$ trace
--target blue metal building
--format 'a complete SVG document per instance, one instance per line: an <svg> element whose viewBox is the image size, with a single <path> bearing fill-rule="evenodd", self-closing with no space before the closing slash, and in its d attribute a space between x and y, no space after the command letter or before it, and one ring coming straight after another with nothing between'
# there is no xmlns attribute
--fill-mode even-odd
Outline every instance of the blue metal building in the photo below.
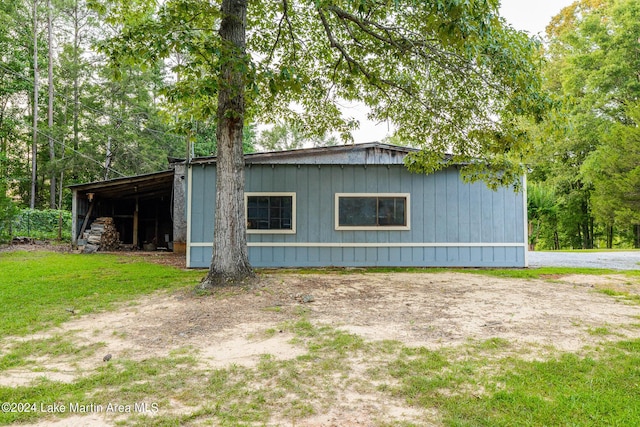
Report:
<svg viewBox="0 0 640 427"><path fill-rule="evenodd" d="M245 158L247 235L250 262L254 267L393 266L527 267L526 195L506 187L493 192L482 182L464 183L456 166L431 175L411 174L404 168L403 157L413 149L376 143L266 153L247 154ZM187 166L187 267L209 267L212 254L216 172L215 157L193 159Z"/></svg>

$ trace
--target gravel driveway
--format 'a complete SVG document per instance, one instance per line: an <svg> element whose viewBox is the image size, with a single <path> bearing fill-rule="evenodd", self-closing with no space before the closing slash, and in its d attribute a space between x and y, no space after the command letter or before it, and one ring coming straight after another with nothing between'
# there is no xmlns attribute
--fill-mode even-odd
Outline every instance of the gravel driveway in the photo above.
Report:
<svg viewBox="0 0 640 427"><path fill-rule="evenodd" d="M602 268L624 270L633 270L640 269L640 251L590 252L558 252L546 251L542 252L530 251L528 254L530 267L581 267Z"/></svg>

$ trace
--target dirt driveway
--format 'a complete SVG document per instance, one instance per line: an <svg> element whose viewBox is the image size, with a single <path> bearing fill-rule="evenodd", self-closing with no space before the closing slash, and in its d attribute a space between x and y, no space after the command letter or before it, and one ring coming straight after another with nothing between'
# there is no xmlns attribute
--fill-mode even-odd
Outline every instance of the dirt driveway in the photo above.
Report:
<svg viewBox="0 0 640 427"><path fill-rule="evenodd" d="M303 316L316 325L326 325L354 333L369 341L398 340L407 345L434 348L457 346L473 340L502 338L522 348L538 349L541 355L553 348L562 351L577 351L603 340L640 337L640 330L637 326L640 307L597 291L607 289L640 294L640 284L623 275L554 277L547 280L517 280L462 273L322 274L297 274L276 272L263 275L260 284L252 289L220 289L210 296L198 296L189 291L149 296L113 312L82 316L44 335L71 333L79 343L106 342L105 352L112 354L114 359L144 360L156 356L165 356L174 350L187 347L194 350L203 369L212 369L234 365L252 367L258 363L261 355L270 354L277 360L292 359L303 353L305 349L291 342L292 335L287 333L263 334L267 329L277 330L283 322ZM40 361L36 368L3 371L0 384L7 385L25 384L42 375L61 381L74 381L81 372L94 370L103 363L100 355L80 364L65 366L65 360ZM388 408L358 405L352 401L306 420L300 425L317 426L334 426L336 420L353 420L347 425L371 425L368 421L384 418ZM78 425L110 425L113 421L94 414L92 418L80 417ZM610 334L592 334L593 329L606 327ZM411 408L404 408L399 402L401 413L411 413ZM38 425L68 425L43 423Z"/></svg>
<svg viewBox="0 0 640 427"><path fill-rule="evenodd" d="M530 251L528 255L530 267L553 267L598 268L624 270L636 270L640 269L640 251L633 251L587 252L589 251L579 252L545 251Z"/></svg>
<svg viewBox="0 0 640 427"><path fill-rule="evenodd" d="M560 350L574 351L593 342L594 338L588 329L605 325L621 328L637 322L640 308L596 291L605 288L640 295L640 283L632 284L627 277L615 275L601 276L574 275L541 280L506 279L462 273L320 274L274 274L263 275L260 285L253 289L220 289L212 296L196 296L190 290L144 298L115 312L88 315L67 323L58 332L70 330L81 332L86 340L106 342L111 353L140 359L164 354L173 349L188 345L200 349L215 366L227 363L253 364L256 355L268 353L273 348L261 348L275 343L255 341L251 338L261 331L303 314L315 323L328 325L355 333L369 340L398 340L408 345L432 348L457 345L470 340L483 340L496 337L525 344L552 345ZM632 328L624 334L634 336L640 332Z"/></svg>

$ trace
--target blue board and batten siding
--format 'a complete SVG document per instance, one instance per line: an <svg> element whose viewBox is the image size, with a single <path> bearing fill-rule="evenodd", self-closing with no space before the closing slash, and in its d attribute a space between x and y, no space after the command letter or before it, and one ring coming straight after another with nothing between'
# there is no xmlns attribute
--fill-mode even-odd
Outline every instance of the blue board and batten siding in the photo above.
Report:
<svg viewBox="0 0 640 427"><path fill-rule="evenodd" d="M401 164L376 165L252 164L245 169L247 192L294 192L296 196L296 234L247 234L249 258L254 267L371 266L439 266L482 267L526 267L525 213L524 195L506 187L493 192L480 182L470 184L462 182L458 169L453 167L431 175L410 174ZM410 197L410 230L349 231L335 230L335 193L408 193ZM215 164L192 164L189 171L188 222L188 267L208 267L211 261L215 204Z"/></svg>

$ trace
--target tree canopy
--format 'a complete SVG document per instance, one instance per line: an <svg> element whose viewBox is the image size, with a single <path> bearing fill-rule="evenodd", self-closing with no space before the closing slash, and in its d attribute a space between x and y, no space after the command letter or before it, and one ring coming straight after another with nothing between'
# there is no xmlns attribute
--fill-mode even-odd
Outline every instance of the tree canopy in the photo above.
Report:
<svg viewBox="0 0 640 427"><path fill-rule="evenodd" d="M167 69L160 63L149 66L132 64L118 68L119 79L115 79L116 69L107 66L104 56L95 50L95 43L114 34L114 29L89 8L84 0L58 0L46 1L13 0L0 3L0 199L7 198L22 204L30 199L30 150L33 131L32 124L35 81L33 69L34 32L37 40L40 75L37 130L36 206L71 208L70 192L64 188L69 184L155 171L166 167L167 156L185 156L185 136L178 133L172 117L166 112L163 92ZM49 60L52 64L51 103L47 75ZM52 38L48 43L47 15L52 16ZM48 112L51 111L52 121L48 123ZM59 186L49 185L56 180ZM33 13L37 16L34 26Z"/></svg>
<svg viewBox="0 0 640 427"><path fill-rule="evenodd" d="M455 0L410 1L342 0L284 0L277 2L258 0L223 0L219 3L194 0L169 0L162 2L139 0L96 2L97 8L120 32L102 45L114 64L166 61L174 61L175 82L166 94L179 112L203 119L217 116L217 210L214 231L214 254L207 282L214 282L214 277L237 278L249 272L242 197L244 186L241 146L243 123L249 120L264 123L294 123L305 134L323 135L336 130L346 142L357 123L338 108L341 101L361 101L370 108L370 119L393 122L401 139L424 150L407 158L407 165L412 171L429 173L445 166L443 153L453 153L452 161L464 165L468 177L484 179L492 185L517 183L523 171L522 155L528 139L520 121L525 117L540 119L550 104L541 91L539 43L508 26L497 14L498 0L459 1Z"/></svg>
<svg viewBox="0 0 640 427"><path fill-rule="evenodd" d="M547 51L548 61L544 71L548 88L561 102L562 107L556 117L539 128L541 137L531 161L534 166L532 177L558 196L558 218L549 224L560 237L562 247L596 247L599 234L610 248L614 242L614 229L618 228L620 243L628 242L630 233L635 246L640 244L640 220L634 195L638 190L636 165L640 163L637 135L640 94L640 58L638 51L640 44L640 4L633 0L581 0L562 10L548 26L549 44Z"/></svg>
<svg viewBox="0 0 640 427"><path fill-rule="evenodd" d="M519 123L521 116L540 117L549 105L548 100L541 92L539 45L525 34L512 29L497 13L498 2L489 0L468 2L449 0L419 2L385 1L285 1L278 2L252 1L247 4L246 55L235 65L243 70L243 83L246 89L246 120L263 123L295 122L302 132L322 135L332 131L338 131L344 141L351 141L349 131L358 125L340 110L339 101L361 101L371 109L370 118L377 121L389 121L396 124L400 138L414 146L429 148L408 163L414 171L429 171L441 167L442 153L455 153L455 161L467 163L480 157L485 161L471 173L503 183L513 182L522 171L520 153L528 140ZM170 99L180 105L180 111L205 118L214 115L219 84L216 73L231 56L217 33L221 20L220 5L192 0L173 0L159 3L135 0L124 2L104 2L100 9L110 22L119 25L120 35L104 45L115 63L174 59L176 82L168 92Z"/></svg>

